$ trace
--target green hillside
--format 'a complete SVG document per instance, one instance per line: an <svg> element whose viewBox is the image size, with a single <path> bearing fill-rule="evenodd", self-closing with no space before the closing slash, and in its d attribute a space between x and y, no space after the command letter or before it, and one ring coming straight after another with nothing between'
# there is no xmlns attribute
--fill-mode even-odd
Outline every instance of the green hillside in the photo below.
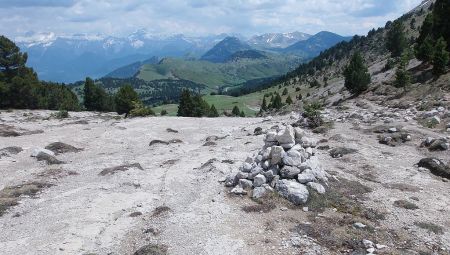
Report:
<svg viewBox="0 0 450 255"><path fill-rule="evenodd" d="M143 65L137 75L138 78L148 81L166 79L179 79L188 80L198 84L203 84L207 86L210 91L215 91L221 88L233 87L250 80L282 75L296 67L301 61L298 57L280 56L272 55L266 59L239 59L241 60L225 63L214 63L206 61L176 59L168 58L164 59L157 64L151 64Z"/></svg>

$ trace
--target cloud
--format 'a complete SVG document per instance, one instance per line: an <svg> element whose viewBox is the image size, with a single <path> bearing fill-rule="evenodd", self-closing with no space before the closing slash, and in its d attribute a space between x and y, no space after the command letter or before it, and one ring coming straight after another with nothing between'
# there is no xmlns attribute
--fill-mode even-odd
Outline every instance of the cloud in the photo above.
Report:
<svg viewBox="0 0 450 255"><path fill-rule="evenodd" d="M19 8L32 7L68 7L72 6L77 2L74 0L0 0L0 8L19 7Z"/></svg>
<svg viewBox="0 0 450 255"><path fill-rule="evenodd" d="M419 4L422 0L351 0L347 1L337 0L182 0L149 1L144 0L0 0L0 33L13 37L21 36L26 32L31 30L39 32L52 32L56 34L71 34L78 33L116 35L126 35L143 28L158 34L175 34L200 35L226 33L240 33L246 35L260 34L267 32L279 32L300 31L310 33L316 33L323 30L335 32L343 35L364 34L369 30L369 26L382 26L389 20L395 19Z"/></svg>

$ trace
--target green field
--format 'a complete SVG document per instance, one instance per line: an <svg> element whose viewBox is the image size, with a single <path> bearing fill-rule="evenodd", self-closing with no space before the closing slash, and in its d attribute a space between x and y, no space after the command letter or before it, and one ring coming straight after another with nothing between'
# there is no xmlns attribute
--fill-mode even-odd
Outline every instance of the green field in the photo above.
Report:
<svg viewBox="0 0 450 255"><path fill-rule="evenodd" d="M188 80L197 83L206 85L210 91L214 91L221 87L232 87L245 82L251 80L276 76L284 74L299 65L300 61L297 57L291 57L274 55L267 59L254 59L256 60L244 59L236 62L224 63L213 63L205 61L175 59L167 58L156 64L151 64L143 65L137 77L147 81L165 79L179 79Z"/></svg>
<svg viewBox="0 0 450 255"><path fill-rule="evenodd" d="M242 109L247 117L252 117L256 115L259 111L261 103L263 98L266 93L277 92L281 94L285 87L280 88L276 86L267 89L239 97L235 97L223 95L206 95L203 97L208 103L210 105L214 104L220 115L225 111L231 112L234 106L238 106L241 111ZM307 93L312 90L307 86L301 86L301 92L297 92L295 89L295 86L288 86L288 95L282 96L283 103L289 94L295 102L297 95L301 93L305 99ZM158 114L164 109L168 111L168 116L176 116L178 108L177 104L171 104L169 105L164 105L153 108L154 111ZM270 99L267 99L267 103L269 103Z"/></svg>

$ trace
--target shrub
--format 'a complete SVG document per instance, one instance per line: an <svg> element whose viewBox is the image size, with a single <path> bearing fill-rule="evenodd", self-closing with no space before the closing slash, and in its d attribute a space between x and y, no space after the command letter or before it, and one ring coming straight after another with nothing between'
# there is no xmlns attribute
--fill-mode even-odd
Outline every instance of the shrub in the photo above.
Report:
<svg viewBox="0 0 450 255"><path fill-rule="evenodd" d="M234 106L232 110L232 115L235 116L240 116L241 112L238 106Z"/></svg>
<svg viewBox="0 0 450 255"><path fill-rule="evenodd" d="M313 103L305 104L304 107L304 111L303 116L306 118L308 118L310 125L311 128L315 128L320 126L323 125L323 120L321 116L321 110L323 109L322 105L318 102L311 102Z"/></svg>
<svg viewBox="0 0 450 255"><path fill-rule="evenodd" d="M163 109L163 111L162 109L160 115L163 116L164 116L168 114L167 110Z"/></svg>
<svg viewBox="0 0 450 255"><path fill-rule="evenodd" d="M133 101L132 103L133 107L131 111L129 112L129 116L134 117L143 117L155 115L155 114L152 109L143 105L143 103L139 101Z"/></svg>
<svg viewBox="0 0 450 255"><path fill-rule="evenodd" d="M52 118L53 117L57 119L64 119L69 117L69 115L68 111L65 110L61 110L57 112L52 114Z"/></svg>

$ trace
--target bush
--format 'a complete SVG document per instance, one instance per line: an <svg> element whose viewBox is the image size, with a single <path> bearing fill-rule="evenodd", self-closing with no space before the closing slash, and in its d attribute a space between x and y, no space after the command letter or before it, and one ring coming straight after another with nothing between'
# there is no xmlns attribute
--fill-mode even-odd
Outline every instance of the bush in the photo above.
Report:
<svg viewBox="0 0 450 255"><path fill-rule="evenodd" d="M391 58L390 57L383 68L383 72L385 72L392 69L393 68L394 68L396 63L394 59Z"/></svg>
<svg viewBox="0 0 450 255"><path fill-rule="evenodd" d="M232 110L232 115L235 116L240 116L241 112L238 106L234 106Z"/></svg>
<svg viewBox="0 0 450 255"><path fill-rule="evenodd" d="M139 101L133 101L132 103L133 107L131 111L129 112L129 116L134 117L144 117L151 116L155 115L155 114L152 109L143 105L143 103Z"/></svg>
<svg viewBox="0 0 450 255"><path fill-rule="evenodd" d="M162 109L160 115L163 116L164 116L168 114L167 110L163 109L163 111Z"/></svg>
<svg viewBox="0 0 450 255"><path fill-rule="evenodd" d="M69 115L68 111L64 110L61 110L55 113L51 114L51 116L57 119L64 119L69 117Z"/></svg>
<svg viewBox="0 0 450 255"><path fill-rule="evenodd" d="M320 126L323 125L323 120L321 116L321 110L323 109L322 105L318 102L312 102L314 103L306 104L304 106L304 111L303 116L306 118L308 118L310 124L310 128L315 128Z"/></svg>

